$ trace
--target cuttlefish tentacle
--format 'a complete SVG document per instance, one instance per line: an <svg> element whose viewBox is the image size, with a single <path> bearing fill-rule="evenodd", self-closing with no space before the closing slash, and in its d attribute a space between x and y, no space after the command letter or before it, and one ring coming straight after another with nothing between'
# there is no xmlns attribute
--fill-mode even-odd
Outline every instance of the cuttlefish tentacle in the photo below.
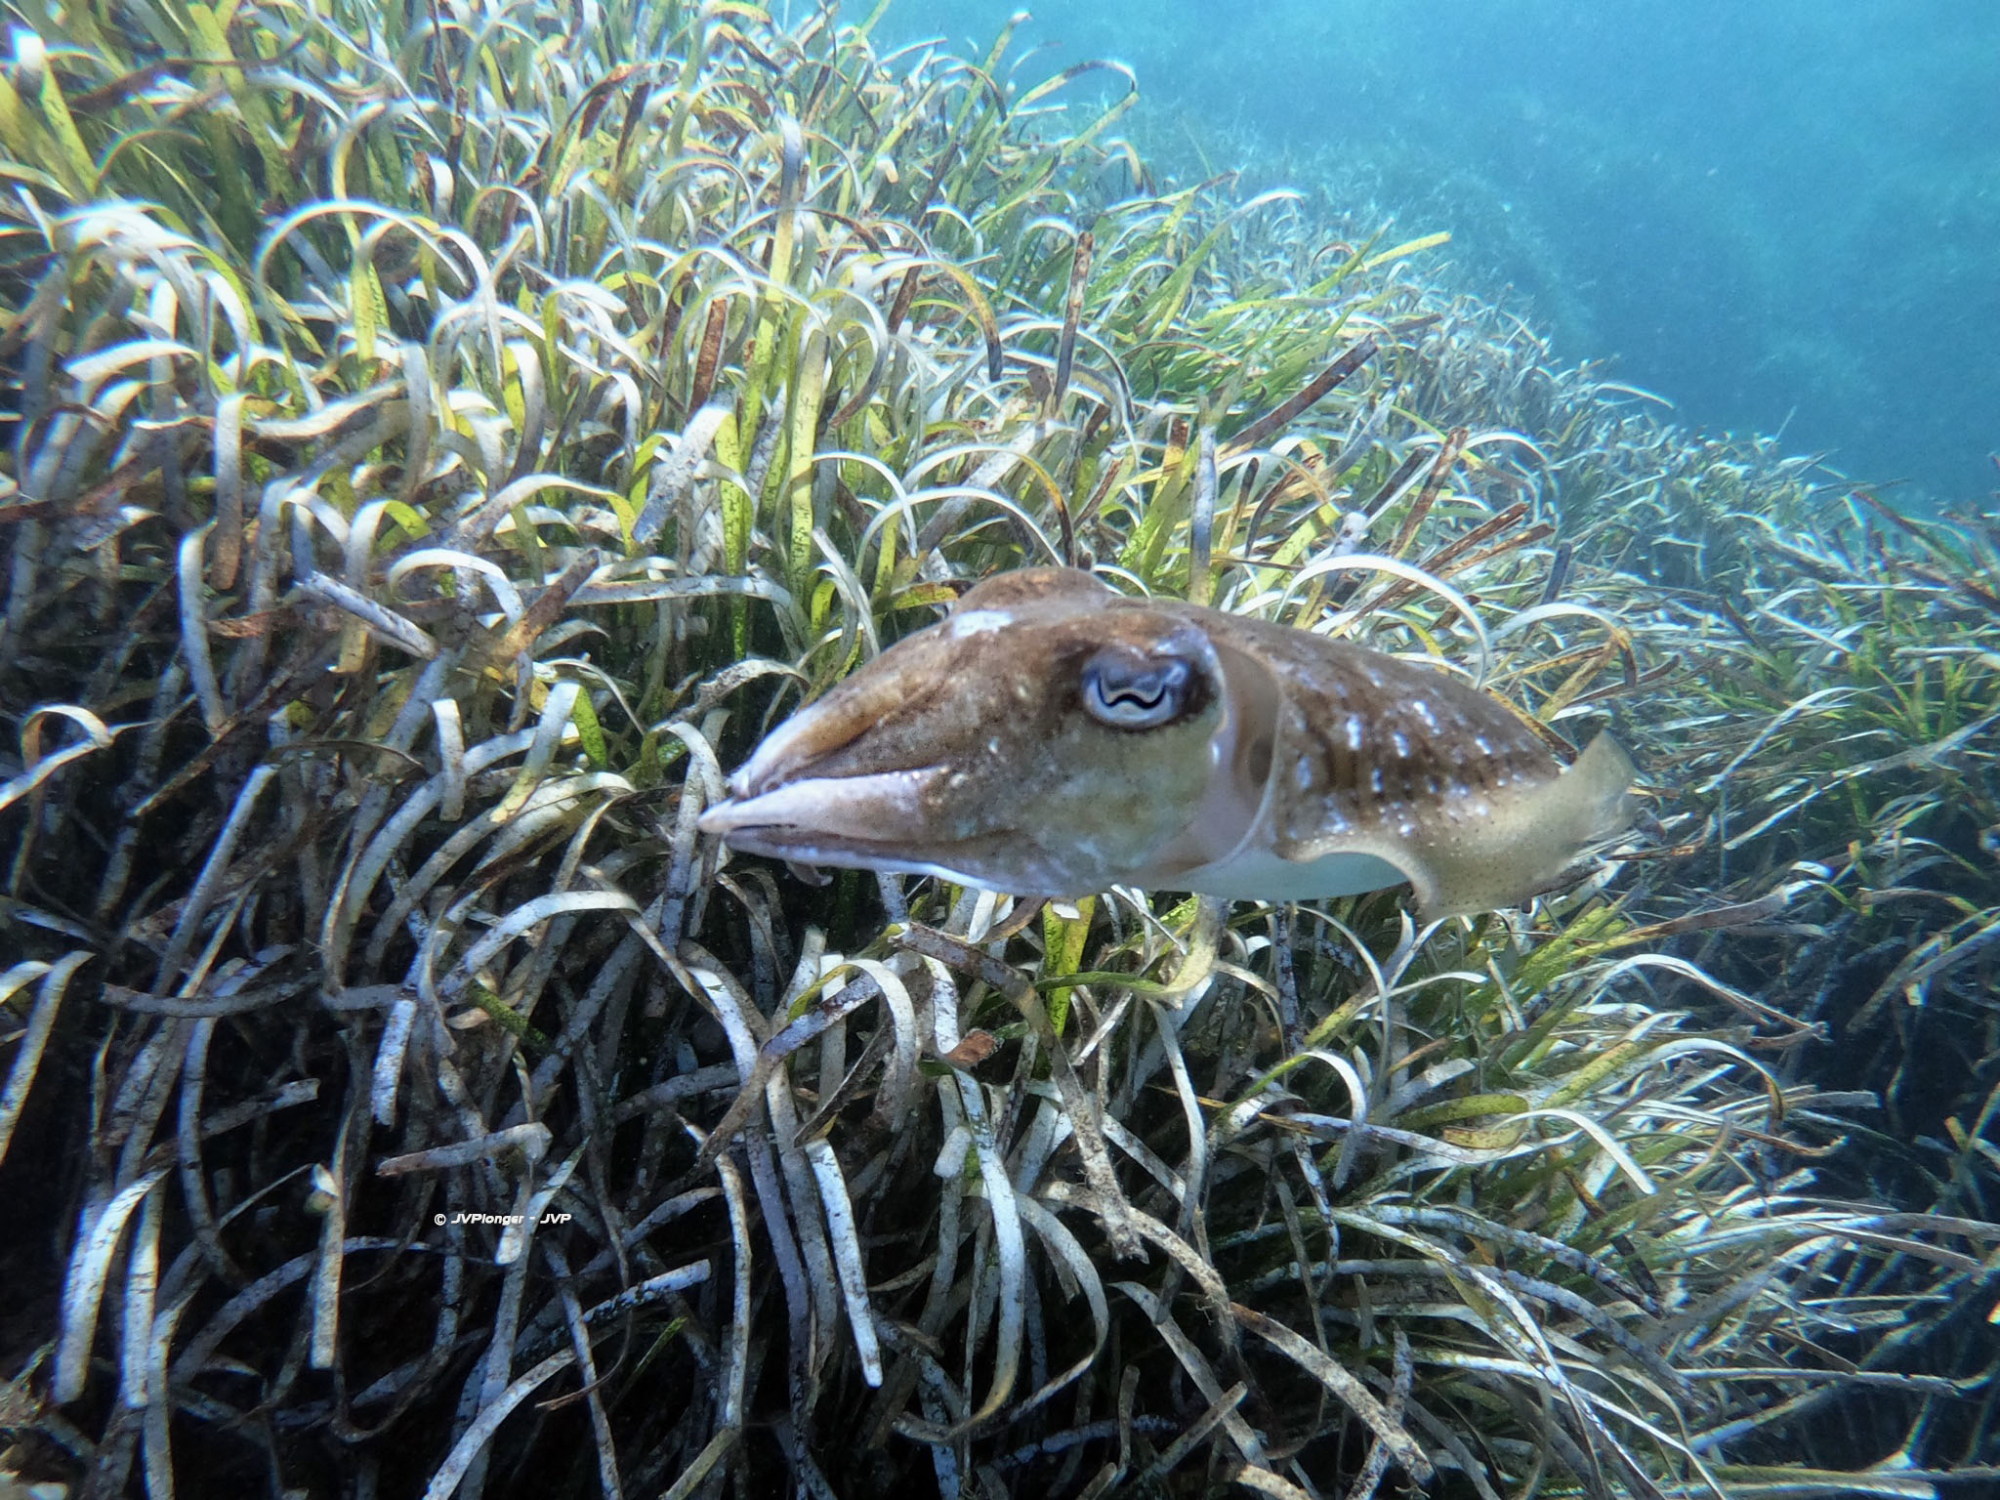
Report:
<svg viewBox="0 0 2000 1500"><path fill-rule="evenodd" d="M773 732L730 781L731 799L706 813L700 826L739 849L809 863L933 874L1022 895L1080 896L1118 883L1276 901L1352 894L1409 881L1427 919L1515 904L1574 878L1589 851L1630 825L1632 763L1603 735L1565 772L1530 728L1501 702L1448 675L1344 642L1184 603L1124 598L1082 571L1042 567L1001 575L967 592L944 622L906 638Z"/></svg>

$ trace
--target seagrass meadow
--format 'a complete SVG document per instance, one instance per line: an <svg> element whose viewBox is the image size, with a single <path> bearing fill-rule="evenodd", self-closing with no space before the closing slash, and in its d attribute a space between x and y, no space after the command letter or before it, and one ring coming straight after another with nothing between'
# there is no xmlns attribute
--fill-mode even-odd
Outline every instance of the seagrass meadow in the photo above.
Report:
<svg viewBox="0 0 2000 1500"><path fill-rule="evenodd" d="M2000 1115L2000 522L1914 523L1807 459L1682 431L1451 284L1440 238L1375 235L1367 206L1160 178L1128 138L1132 80L1108 63L1018 82L1008 51L878 50L869 17L674 3L13 0L0 100L4 418L0 963L0 1495L701 1496L1954 1496L1998 1479ZM1518 911L1419 927L1396 891L1295 908L1113 890L1067 905L729 857L696 823L761 733L991 573L1052 560L1092 567L1113 585L1258 614L1484 678L1562 754L1608 724L1648 771L1642 827L1580 887Z"/></svg>

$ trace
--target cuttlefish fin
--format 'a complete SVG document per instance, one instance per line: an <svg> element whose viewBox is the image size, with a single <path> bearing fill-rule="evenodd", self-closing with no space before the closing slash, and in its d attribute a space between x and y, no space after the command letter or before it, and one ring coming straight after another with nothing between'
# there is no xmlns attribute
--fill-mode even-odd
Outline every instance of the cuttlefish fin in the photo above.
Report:
<svg viewBox="0 0 2000 1500"><path fill-rule="evenodd" d="M1411 879L1425 921L1519 905L1535 896L1571 883L1586 873L1591 850L1624 831L1632 821L1635 805L1629 789L1637 770L1620 744L1601 733L1560 776L1525 787L1516 795L1494 796L1490 817L1432 841L1414 857L1398 861Z"/></svg>

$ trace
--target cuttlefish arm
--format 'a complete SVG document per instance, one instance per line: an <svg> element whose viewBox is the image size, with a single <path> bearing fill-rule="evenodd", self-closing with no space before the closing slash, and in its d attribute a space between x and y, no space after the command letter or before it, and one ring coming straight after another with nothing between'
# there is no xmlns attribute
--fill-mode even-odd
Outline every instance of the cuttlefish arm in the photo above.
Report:
<svg viewBox="0 0 2000 1500"><path fill-rule="evenodd" d="M1003 575L970 591L942 623L908 637L775 730L730 781L731 799L706 813L700 826L739 849L807 863L924 873L1024 895L1079 896L1117 883L1275 901L1345 895L1410 881L1426 918L1514 905L1574 878L1588 851L1630 824L1632 765L1615 743L1600 736L1566 772L1508 707L1454 678L1346 643L1186 604L1128 599L1074 569L1029 569Z"/></svg>

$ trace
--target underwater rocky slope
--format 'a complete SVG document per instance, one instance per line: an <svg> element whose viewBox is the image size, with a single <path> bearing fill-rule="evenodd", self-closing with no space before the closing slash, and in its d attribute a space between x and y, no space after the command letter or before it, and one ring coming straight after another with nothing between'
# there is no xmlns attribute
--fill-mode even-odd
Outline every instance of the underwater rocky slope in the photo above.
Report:
<svg viewBox="0 0 2000 1500"><path fill-rule="evenodd" d="M1773 451L1676 432L1425 271L1437 242L1368 239L1298 197L1159 182L1116 126L1132 94L1109 65L1010 88L1005 54L876 53L868 21L821 11L785 30L748 4L78 4L21 7L0 91L6 583L0 705L19 752L0 764L7 963L1 1006L0 1471L94 1495L216 1492L469 1495L1368 1494L1930 1495L1994 1473L1995 1116L2000 540L1990 519L1922 530ZM1648 830L1584 888L1520 912L1418 928L1395 892L1294 909L1109 893L1069 906L722 859L695 824L760 732L992 572L1049 560L1486 676L1558 750L1609 722L1652 774Z"/></svg>

